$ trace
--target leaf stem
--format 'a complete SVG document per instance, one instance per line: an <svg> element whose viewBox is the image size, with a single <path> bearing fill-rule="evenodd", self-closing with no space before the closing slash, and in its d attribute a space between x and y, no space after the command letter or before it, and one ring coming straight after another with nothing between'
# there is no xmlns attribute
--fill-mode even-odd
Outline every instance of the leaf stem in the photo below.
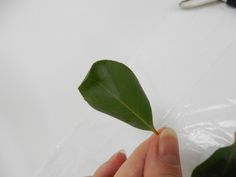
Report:
<svg viewBox="0 0 236 177"><path fill-rule="evenodd" d="M152 130L156 136L159 136L160 135L159 131L154 128Z"/></svg>

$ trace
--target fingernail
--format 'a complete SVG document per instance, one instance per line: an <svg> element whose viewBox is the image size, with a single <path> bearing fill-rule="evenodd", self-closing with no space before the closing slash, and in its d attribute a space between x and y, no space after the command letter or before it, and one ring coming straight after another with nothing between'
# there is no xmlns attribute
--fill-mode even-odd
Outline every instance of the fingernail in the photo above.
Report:
<svg viewBox="0 0 236 177"><path fill-rule="evenodd" d="M126 156L126 154L125 150L121 149L123 150L120 150L113 155L112 156L109 160L111 160L115 159L118 155L122 155Z"/></svg>
<svg viewBox="0 0 236 177"><path fill-rule="evenodd" d="M117 152L126 156L126 151L123 149L122 149Z"/></svg>
<svg viewBox="0 0 236 177"><path fill-rule="evenodd" d="M179 152L177 136L174 130L173 130L169 128L165 128L161 133L160 135L160 139L159 144L160 142L159 149L160 159L164 162L168 164L175 165L179 165L180 161L179 160Z"/></svg>

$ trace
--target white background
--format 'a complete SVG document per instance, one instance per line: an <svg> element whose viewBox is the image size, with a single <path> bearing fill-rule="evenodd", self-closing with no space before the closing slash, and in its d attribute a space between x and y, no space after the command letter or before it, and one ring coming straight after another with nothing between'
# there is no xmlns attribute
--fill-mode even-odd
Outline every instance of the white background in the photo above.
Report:
<svg viewBox="0 0 236 177"><path fill-rule="evenodd" d="M114 131L112 135L117 134L116 130L122 130L119 146L110 144L110 150L105 152L100 151L94 163L84 172L89 173L112 152L124 146L131 152L134 147L150 134L141 132L115 120L98 118L105 116L92 110L83 100L79 93L77 88L93 62L99 59L115 59L125 63L136 73L149 98L152 105L155 122L157 128L165 124L165 115L172 106L176 106L180 100L193 90L213 69L218 68L215 72L220 76L230 69L234 70L236 54L236 10L228 7L224 4L219 4L208 7L184 11L178 8L176 0L79 0L0 0L0 139L0 177L32 177L55 149L56 145L75 127L77 133L86 133L81 141L88 146L92 142L101 143L103 134L98 135L101 130L105 132ZM233 89L235 84L231 82L234 78L232 74L226 73L233 77L226 82L224 76L218 81L217 77L214 82L221 86L217 95L223 92L222 97L225 97L225 88L229 93L228 98L235 96ZM196 92L197 98L207 105L201 92ZM91 124L92 130L85 129L87 122ZM115 131L109 125L117 126ZM93 158L82 156L84 160ZM90 136L93 139L85 139Z"/></svg>

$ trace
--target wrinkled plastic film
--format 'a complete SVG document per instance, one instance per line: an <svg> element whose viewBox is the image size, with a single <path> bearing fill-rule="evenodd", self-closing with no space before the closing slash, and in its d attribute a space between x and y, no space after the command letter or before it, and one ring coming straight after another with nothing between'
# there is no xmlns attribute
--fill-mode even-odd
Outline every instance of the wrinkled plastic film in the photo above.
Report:
<svg viewBox="0 0 236 177"><path fill-rule="evenodd" d="M225 119L225 115L228 115L229 112L235 112L235 105L230 105L233 107L227 107L224 105L213 105L208 108L204 108L189 110L185 112L179 116L179 121L182 122L183 126L182 128L178 130L179 139L180 143L181 155L182 167L184 176L191 176L192 170L198 165L205 160L216 150L221 147L231 145L234 141L234 133L236 129L236 123L235 119L231 118ZM197 121L200 117L202 121ZM221 115L223 118L217 117Z"/></svg>
<svg viewBox="0 0 236 177"><path fill-rule="evenodd" d="M191 176L192 170L198 165L208 158L218 148L231 145L234 141L234 134L236 131L236 92L235 94L236 87L234 79L236 72L234 68L234 61L232 60L223 59L216 66L211 68L193 88L188 92L186 92L186 96L178 103L175 108L170 110L164 121L163 125L173 127L178 133L180 144L182 166L184 177L188 177Z"/></svg>

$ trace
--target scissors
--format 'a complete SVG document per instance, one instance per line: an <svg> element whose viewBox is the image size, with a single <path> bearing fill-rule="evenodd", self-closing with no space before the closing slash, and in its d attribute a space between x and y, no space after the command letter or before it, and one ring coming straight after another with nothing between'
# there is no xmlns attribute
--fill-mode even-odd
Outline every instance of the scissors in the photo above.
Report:
<svg viewBox="0 0 236 177"><path fill-rule="evenodd" d="M236 8L236 0L182 0L179 4L180 7L184 9L187 9L199 7L212 4L217 3L218 3L222 2L228 4L228 5Z"/></svg>

